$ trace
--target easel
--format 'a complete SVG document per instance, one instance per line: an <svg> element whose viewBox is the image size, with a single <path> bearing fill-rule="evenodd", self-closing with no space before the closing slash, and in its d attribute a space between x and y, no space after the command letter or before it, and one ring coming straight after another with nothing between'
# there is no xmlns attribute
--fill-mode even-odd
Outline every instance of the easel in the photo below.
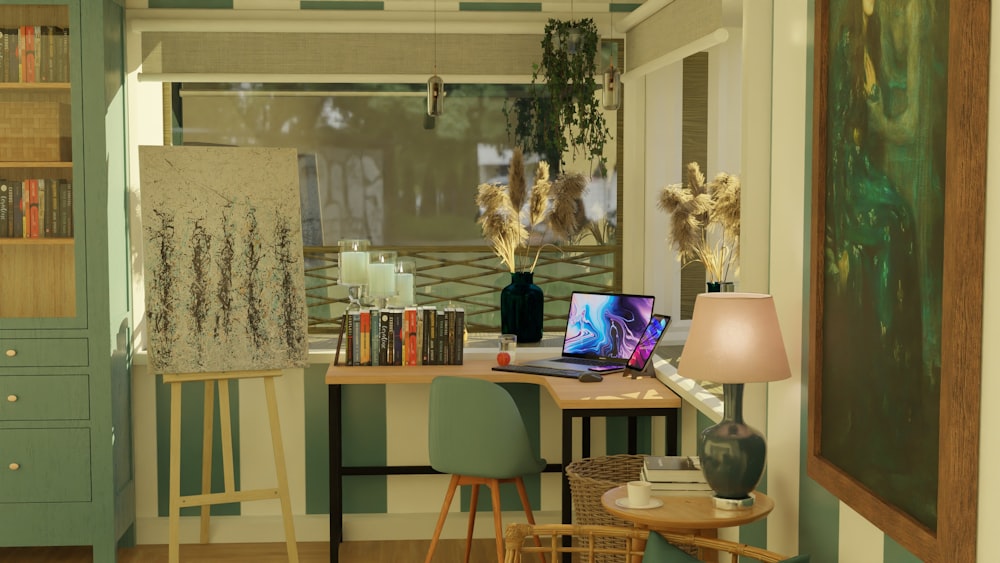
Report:
<svg viewBox="0 0 1000 563"><path fill-rule="evenodd" d="M292 516L287 475L273 378L281 375L281 370L263 370L258 371L209 372L163 375L163 381L171 385L168 563L179 563L179 541L180 511L182 507L201 506L200 544L208 544L210 505L270 499L280 499L289 563L299 563ZM235 488L232 433L228 379L263 378L277 479L277 488L239 491ZM199 381L205 382L203 433L202 494L180 496L181 383ZM219 390L220 424L223 458L224 492L211 494L211 475L214 393L216 384Z"/></svg>

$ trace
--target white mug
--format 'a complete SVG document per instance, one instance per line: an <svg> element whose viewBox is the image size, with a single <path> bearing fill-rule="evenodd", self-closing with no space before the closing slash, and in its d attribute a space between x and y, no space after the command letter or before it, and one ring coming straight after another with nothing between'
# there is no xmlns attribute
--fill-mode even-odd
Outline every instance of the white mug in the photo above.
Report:
<svg viewBox="0 0 1000 563"><path fill-rule="evenodd" d="M627 483L627 493L630 506L635 507L640 507L647 506L651 500L651 494L652 488L650 483L645 481L632 481Z"/></svg>

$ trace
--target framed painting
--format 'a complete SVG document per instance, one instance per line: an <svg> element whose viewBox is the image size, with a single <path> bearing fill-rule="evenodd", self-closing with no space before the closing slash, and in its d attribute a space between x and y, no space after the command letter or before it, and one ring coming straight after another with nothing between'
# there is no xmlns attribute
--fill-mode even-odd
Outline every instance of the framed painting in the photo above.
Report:
<svg viewBox="0 0 1000 563"><path fill-rule="evenodd" d="M976 561L979 405L982 335L983 256L990 2L976 0L816 0L810 325L810 355L807 468L809 476L925 562Z"/></svg>

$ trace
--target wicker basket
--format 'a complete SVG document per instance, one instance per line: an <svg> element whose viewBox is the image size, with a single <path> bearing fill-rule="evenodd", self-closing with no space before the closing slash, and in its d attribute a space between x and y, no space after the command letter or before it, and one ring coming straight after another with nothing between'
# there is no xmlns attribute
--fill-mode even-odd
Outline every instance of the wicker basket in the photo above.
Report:
<svg viewBox="0 0 1000 563"><path fill-rule="evenodd" d="M571 490L575 524L620 526L631 525L607 512L600 501L604 493L613 488L639 478L644 456L622 454L600 457L580 459L569 464L565 471ZM624 549L624 539L617 537L595 537L595 548L616 551ZM584 554L584 561L592 561L596 563L626 563L626 556L620 553L597 553L590 559ZM577 541L588 542L588 538L577 538Z"/></svg>
<svg viewBox="0 0 1000 563"><path fill-rule="evenodd" d="M69 104L55 102L0 102L0 148L0 161L52 162L71 161L71 128Z"/></svg>

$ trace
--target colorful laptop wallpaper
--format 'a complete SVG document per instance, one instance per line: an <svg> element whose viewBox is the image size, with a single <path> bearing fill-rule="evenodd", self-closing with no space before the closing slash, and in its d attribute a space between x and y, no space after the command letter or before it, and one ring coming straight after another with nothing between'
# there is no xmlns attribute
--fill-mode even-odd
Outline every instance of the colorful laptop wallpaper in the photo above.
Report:
<svg viewBox="0 0 1000 563"><path fill-rule="evenodd" d="M618 358L626 361L638 342L652 315L654 300L653 296L609 294L573 293L571 300L563 349L564 355L588 358Z"/></svg>

